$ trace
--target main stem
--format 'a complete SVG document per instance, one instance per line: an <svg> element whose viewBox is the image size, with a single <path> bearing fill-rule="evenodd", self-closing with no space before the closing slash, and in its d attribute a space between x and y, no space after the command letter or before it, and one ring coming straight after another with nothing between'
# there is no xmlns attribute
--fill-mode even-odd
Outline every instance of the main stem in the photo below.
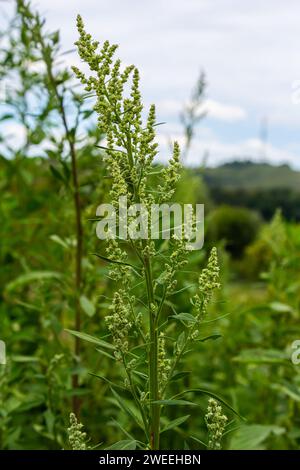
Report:
<svg viewBox="0 0 300 470"><path fill-rule="evenodd" d="M80 332L81 328L80 294L82 281L82 263L83 241L83 234L81 218L81 207L79 189L76 154L73 142L69 141L72 165L72 173L74 193L73 197L76 216L76 237L77 241L76 246L76 265L75 286L76 290L75 307L75 330ZM76 395L73 398L73 411L77 417L80 413L81 401ZM78 358L80 353L80 339L75 336L75 345L74 350L76 358ZM79 384L78 374L74 374L72 380L73 390L77 389Z"/></svg>
<svg viewBox="0 0 300 470"><path fill-rule="evenodd" d="M154 297L153 286L152 271L149 257L145 257L145 269L147 289L148 298L149 314L150 339L149 354L149 381L150 403L150 446L152 450L158 450L160 441L160 405L154 402L159 400L158 366L158 333L157 316L154 308Z"/></svg>

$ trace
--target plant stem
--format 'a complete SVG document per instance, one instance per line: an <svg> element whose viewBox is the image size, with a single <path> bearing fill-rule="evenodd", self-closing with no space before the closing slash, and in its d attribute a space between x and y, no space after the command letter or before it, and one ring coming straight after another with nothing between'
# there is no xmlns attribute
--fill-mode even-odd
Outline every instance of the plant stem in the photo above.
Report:
<svg viewBox="0 0 300 470"><path fill-rule="evenodd" d="M73 188L73 196L76 224L76 247L75 262L76 266L75 271L75 318L74 327L76 331L81 331L81 320L80 297L82 278L82 266L83 244L83 233L81 211L81 205L79 187L76 151L74 141L74 137L69 127L65 109L63 95L60 94L58 88L57 83L52 71L52 61L48 57L42 35L40 35L40 41L46 64L48 78L58 103L58 108L63 124L65 132L65 136L68 144L71 158L71 168ZM77 396L73 396L72 403L72 408L75 415L79 417L81 405L81 401ZM75 336L74 352L76 359L79 357L80 351L80 339ZM79 381L78 374L74 374L72 378L72 385L74 391L77 387L78 389Z"/></svg>
<svg viewBox="0 0 300 470"><path fill-rule="evenodd" d="M158 339L157 316L155 310L153 309L154 305L154 298L152 272L150 261L148 256L145 257L145 269L147 289L149 310L150 343L149 350L149 381L150 403L150 446L152 450L159 450L160 426L160 405L152 402L159 400L158 368Z"/></svg>

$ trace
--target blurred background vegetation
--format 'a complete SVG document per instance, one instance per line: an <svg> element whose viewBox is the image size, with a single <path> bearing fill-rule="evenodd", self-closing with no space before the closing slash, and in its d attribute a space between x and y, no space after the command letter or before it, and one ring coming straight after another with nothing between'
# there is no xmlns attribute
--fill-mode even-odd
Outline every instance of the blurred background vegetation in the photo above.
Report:
<svg viewBox="0 0 300 470"><path fill-rule="evenodd" d="M103 163L104 150L97 148L103 140L91 115L92 99L75 86L69 70L65 67L58 32L46 33L44 52L26 21L22 8L23 2L17 1L17 14L3 33L0 54L0 80L15 84L9 87L0 109L1 132L0 177L1 196L0 203L0 337L7 344L7 365L0 365L0 449L58 449L67 447L66 429L74 395L80 400L81 420L95 445L102 442L106 445L124 438L124 429L129 432L134 425L118 407L106 384L89 373L110 378L120 377L118 367L113 367L110 359L98 354L93 344L81 344L80 358L74 352L74 339L66 333L65 328L74 329L74 276L76 260L76 243L74 195L69 141L75 145L83 232L82 281L80 293L81 327L83 332L100 337L107 333L104 322L113 289L105 263L89 254L103 251L103 243L96 238L94 221L96 207L107 199L109 184ZM300 338L299 319L300 285L300 174L286 165L277 166L261 163L232 161L216 168L183 168L175 199L183 203L205 203L206 233L204 249L190 254L190 268L197 276L212 245L218 247L222 277L222 288L203 325L203 336L215 339L198 343L197 350L186 359L185 371L193 371L174 383L174 390L205 388L221 396L246 419L239 420L227 410L232 422L223 447L230 449L298 449L300 442L300 367L291 363L291 343ZM200 406L182 426L163 435L162 444L164 448L181 448L184 441L186 448L204 448L200 442L206 440L204 419L207 397L193 396ZM203 83L193 97L195 106L182 120L187 152L193 128L199 121L197 111L203 91ZM187 280L184 272L178 281L183 291L173 300L181 311L188 312ZM26 138L12 141L5 128L7 120L23 128ZM61 107L63 103L68 126L63 125ZM175 408L170 413L170 419L177 417ZM77 386L71 381L75 374L78 378ZM52 71L53 84L49 80L49 67Z"/></svg>

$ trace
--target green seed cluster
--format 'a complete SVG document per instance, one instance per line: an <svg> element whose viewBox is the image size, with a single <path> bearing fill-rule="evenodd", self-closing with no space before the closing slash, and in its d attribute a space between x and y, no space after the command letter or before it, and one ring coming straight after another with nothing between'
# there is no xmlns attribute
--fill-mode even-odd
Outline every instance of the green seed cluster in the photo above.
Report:
<svg viewBox="0 0 300 470"><path fill-rule="evenodd" d="M127 195L128 199L134 202L141 202L147 205L153 202L153 196L146 191L147 181L153 160L157 154L157 144L155 140L155 129L156 123L155 106L151 104L145 124L143 124L142 115L143 107L139 86L140 78L138 69L131 65L122 70L120 59L114 59L117 46L105 41L101 50L97 41L93 41L91 35L86 33L82 19L78 15L77 24L79 39L76 43L81 59L87 63L93 75L87 77L75 66L73 70L80 81L85 85L85 89L96 94L97 100L94 108L98 115L98 125L101 131L106 135L107 143L108 164L113 181L111 194L112 200L116 203L121 195ZM165 170L164 176L163 194L169 197L173 194L175 184L179 177L179 146L175 143L173 156L169 166Z"/></svg>
<svg viewBox="0 0 300 470"><path fill-rule="evenodd" d="M171 360L166 357L165 340L164 334L160 333L158 344L158 370L159 388L161 392L164 389L165 385L168 380L171 367Z"/></svg>
<svg viewBox="0 0 300 470"><path fill-rule="evenodd" d="M218 289L220 288L219 277L219 267L218 262L217 251L215 247L211 251L211 252L206 269L203 269L199 277L198 286L198 293L194 296L193 301L195 307L197 312L197 319L201 320L204 314L206 313L207 307L212 297L214 290Z"/></svg>
<svg viewBox="0 0 300 470"><path fill-rule="evenodd" d="M158 187L161 194L161 198L164 198L164 200L171 200L171 199L175 192L176 184L180 178L180 171L182 167L180 160L180 150L179 146L176 141L174 144L172 159L171 157L169 164L163 171L162 175L164 183Z"/></svg>
<svg viewBox="0 0 300 470"><path fill-rule="evenodd" d="M205 420L206 424L209 434L208 448L213 450L217 450L221 449L221 442L222 438L228 419L222 412L222 408L214 398L210 398L208 402L208 406L207 413L205 416Z"/></svg>
<svg viewBox="0 0 300 470"><path fill-rule="evenodd" d="M114 353L117 360L122 360L122 355L127 353L129 344L128 339L129 330L130 330L132 326L132 322L130 320L130 310L128 305L123 301L126 297L126 292L121 290L115 293L110 309L113 314L106 316L105 320L108 328L112 336L115 349Z"/></svg>
<svg viewBox="0 0 300 470"><path fill-rule="evenodd" d="M88 448L87 443L86 445L87 435L85 432L82 432L83 424L79 423L74 413L70 413L70 426L68 429L69 442L72 449L73 450L87 450Z"/></svg>
<svg viewBox="0 0 300 470"><path fill-rule="evenodd" d="M173 250L169 258L168 263L165 263L165 270L160 277L159 282L163 282L165 286L166 290L166 296L172 293L175 289L177 284L177 280L175 278L177 272L185 266L188 262L186 258L187 254L186 242L184 240L180 239L173 235L172 238L172 248Z"/></svg>

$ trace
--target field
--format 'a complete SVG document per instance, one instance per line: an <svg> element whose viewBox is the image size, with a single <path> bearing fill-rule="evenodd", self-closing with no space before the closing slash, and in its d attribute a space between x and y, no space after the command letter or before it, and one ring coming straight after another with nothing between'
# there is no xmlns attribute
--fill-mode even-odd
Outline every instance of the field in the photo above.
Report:
<svg viewBox="0 0 300 470"><path fill-rule="evenodd" d="M169 163L165 167L157 158L155 107L143 110L138 69L124 66L116 58L123 55L108 43L98 45L87 33L81 17L77 17L78 41L76 45L85 71L65 65L59 32L49 32L41 17L26 2L19 0L14 17L0 49L0 71L2 80L16 84L7 93L0 112L1 131L0 174L0 266L0 449L212 449L298 449L300 442L300 331L299 327L300 279L299 173L286 166L234 162L214 168L200 166L192 169L181 165L180 155L189 150L191 131L197 120L192 106L187 110L182 130L184 149L173 143ZM120 237L122 219L118 219L117 236L104 240L99 238L100 204L110 204L113 210L120 211L119 199L125 196L128 204L141 204L148 209L153 203L205 204L204 246L200 249L188 249L186 240L179 237L173 220L171 239ZM23 128L23 138L11 139L6 130L7 122ZM138 224L131 213L127 222L139 230L147 223L139 213ZM193 104L202 97L201 79Z"/></svg>

